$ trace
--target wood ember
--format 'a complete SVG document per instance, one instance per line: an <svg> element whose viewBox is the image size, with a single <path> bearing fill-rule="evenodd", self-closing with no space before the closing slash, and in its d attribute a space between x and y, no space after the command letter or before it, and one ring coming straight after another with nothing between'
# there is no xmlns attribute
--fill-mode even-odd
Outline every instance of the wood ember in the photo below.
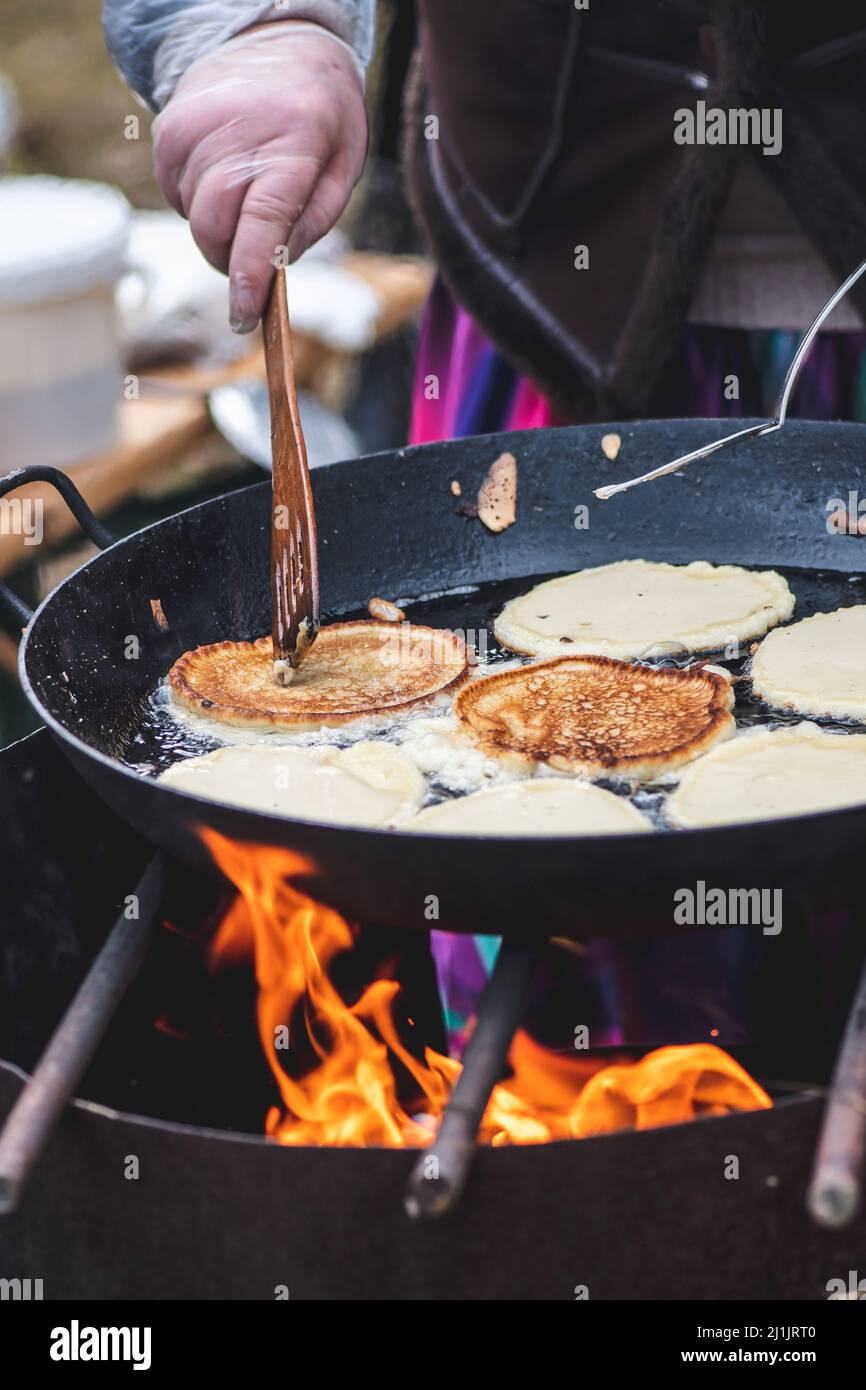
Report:
<svg viewBox="0 0 866 1390"><path fill-rule="evenodd" d="M368 611L373 619L388 622L402 622L405 618L405 612L393 602L377 597L373 597L368 602Z"/></svg>
<svg viewBox="0 0 866 1390"><path fill-rule="evenodd" d="M616 433L611 433L603 436L601 440L601 448L607 459L612 461L616 459L620 450L622 441L620 435Z"/></svg>
<svg viewBox="0 0 866 1390"><path fill-rule="evenodd" d="M514 523L516 518L517 462L513 454L506 452L499 456L491 465L478 493L477 509L479 518L491 532L499 533Z"/></svg>

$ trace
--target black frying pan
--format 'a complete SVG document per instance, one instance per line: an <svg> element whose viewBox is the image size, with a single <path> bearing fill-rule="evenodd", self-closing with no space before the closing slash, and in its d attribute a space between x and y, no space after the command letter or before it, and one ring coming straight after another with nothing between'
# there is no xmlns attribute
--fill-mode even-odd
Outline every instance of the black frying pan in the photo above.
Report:
<svg viewBox="0 0 866 1390"><path fill-rule="evenodd" d="M167 788L125 765L154 687L182 651L218 639L249 639L269 630L269 483L182 512L109 547L58 586L29 621L20 653L21 678L31 702L76 768L112 807L153 842L199 866L209 861L196 832L203 825L238 840L296 848L319 868L311 890L356 920L427 929L608 936L673 929L673 892L702 878L712 887L839 888L855 883L866 841L866 785L863 807L741 827L635 836L519 840L424 836L308 824L219 806ZM592 488L666 461L723 432L723 422L659 422L502 434L410 449L319 469L313 476L321 549L322 594L331 617L360 611L373 594L402 599L494 580L520 581L626 557L794 567L799 615L866 598L860 579L866 540L828 535L826 501L862 487L866 478L866 427L791 422L780 433L603 504L592 497ZM497 536L461 513L449 485L456 478L471 499L492 460L506 448L518 459L518 524ZM472 596L429 600L408 613L417 620L451 622L471 612ZM605 462L598 441L611 428L625 441L616 464ZM589 507L588 529L575 529L575 506ZM138 660L123 655L130 635L140 642ZM430 894L440 901L437 921L424 913Z"/></svg>

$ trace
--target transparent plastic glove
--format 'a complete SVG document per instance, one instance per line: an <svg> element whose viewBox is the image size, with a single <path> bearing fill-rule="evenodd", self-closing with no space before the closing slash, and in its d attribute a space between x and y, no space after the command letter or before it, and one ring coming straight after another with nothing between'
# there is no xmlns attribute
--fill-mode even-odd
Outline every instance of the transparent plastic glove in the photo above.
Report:
<svg viewBox="0 0 866 1390"><path fill-rule="evenodd" d="M287 21L243 33L189 67L153 127L156 178L166 200L189 220L193 236L207 259L230 276L230 323L237 332L249 332L260 319L277 258L293 262L336 223L362 170L367 146L367 125L361 69L348 47L318 26Z"/></svg>

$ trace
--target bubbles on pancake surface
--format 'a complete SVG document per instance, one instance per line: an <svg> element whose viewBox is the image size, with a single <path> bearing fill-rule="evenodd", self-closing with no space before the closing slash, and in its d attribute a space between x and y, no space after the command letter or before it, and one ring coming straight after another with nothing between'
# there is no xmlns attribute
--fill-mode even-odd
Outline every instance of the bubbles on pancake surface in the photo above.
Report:
<svg viewBox="0 0 866 1390"><path fill-rule="evenodd" d="M695 659L694 654L683 643L675 641L653 643L642 651L635 659L638 663L651 665L657 668L683 669L692 664Z"/></svg>

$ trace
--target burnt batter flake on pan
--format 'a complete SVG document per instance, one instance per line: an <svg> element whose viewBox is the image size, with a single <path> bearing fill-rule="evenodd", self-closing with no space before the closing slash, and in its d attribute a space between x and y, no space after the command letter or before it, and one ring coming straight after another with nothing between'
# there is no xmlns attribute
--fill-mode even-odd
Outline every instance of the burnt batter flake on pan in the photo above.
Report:
<svg viewBox="0 0 866 1390"><path fill-rule="evenodd" d="M517 463L513 454L506 452L499 456L491 465L478 493L477 504L477 516L490 531L499 533L515 523L516 515L517 475Z"/></svg>

